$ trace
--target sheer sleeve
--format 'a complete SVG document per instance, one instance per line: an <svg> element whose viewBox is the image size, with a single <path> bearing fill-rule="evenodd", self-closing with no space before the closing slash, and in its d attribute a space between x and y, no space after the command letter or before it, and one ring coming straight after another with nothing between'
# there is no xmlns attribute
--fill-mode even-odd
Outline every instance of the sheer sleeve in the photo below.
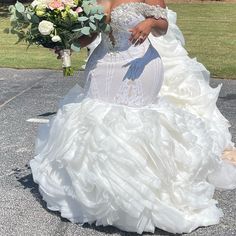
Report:
<svg viewBox="0 0 236 236"><path fill-rule="evenodd" d="M156 19L162 18L163 19L167 20L167 11L166 9L161 7L158 5L153 5L143 4L145 5L141 6L139 10L140 10L141 14L145 17L152 17Z"/></svg>

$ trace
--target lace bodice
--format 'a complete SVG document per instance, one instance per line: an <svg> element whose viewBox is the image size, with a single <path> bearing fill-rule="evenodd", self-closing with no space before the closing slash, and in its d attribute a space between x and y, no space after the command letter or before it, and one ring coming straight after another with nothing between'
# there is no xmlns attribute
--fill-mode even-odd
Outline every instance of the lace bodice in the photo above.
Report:
<svg viewBox="0 0 236 236"><path fill-rule="evenodd" d="M129 29L135 27L136 25L147 17L153 17L157 19L159 18L163 18L167 19L167 13L165 9L157 5L151 5L141 2L128 2L120 4L111 11L111 24L110 22L111 30L111 34L107 33L102 33L102 40L107 46L109 50L114 51L119 51L126 50L132 45L129 41L130 34Z"/></svg>

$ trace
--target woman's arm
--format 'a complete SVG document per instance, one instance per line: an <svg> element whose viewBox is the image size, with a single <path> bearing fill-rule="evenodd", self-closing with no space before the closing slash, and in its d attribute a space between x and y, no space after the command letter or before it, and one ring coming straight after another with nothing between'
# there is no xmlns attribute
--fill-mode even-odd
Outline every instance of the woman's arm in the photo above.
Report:
<svg viewBox="0 0 236 236"><path fill-rule="evenodd" d="M150 5L158 5L163 8L166 8L166 4L165 4L164 0L145 0L145 4L146 3Z"/></svg>
<svg viewBox="0 0 236 236"><path fill-rule="evenodd" d="M153 35L157 37L166 34L168 27L168 22L165 20L161 18L160 18L157 20L153 18L149 17L151 18L147 18L146 21L150 26L151 27L151 31L153 34Z"/></svg>
<svg viewBox="0 0 236 236"><path fill-rule="evenodd" d="M160 18L157 20L154 18L151 17L146 20L152 21L150 23L152 26L152 32L154 35L155 36L160 36L166 34L168 27L168 21L166 19ZM150 5L158 5L163 8L166 8L166 4L165 4L164 0L145 0L145 4L146 3Z"/></svg>
<svg viewBox="0 0 236 236"><path fill-rule="evenodd" d="M148 36L151 32L152 32L154 36L159 36L163 35L167 32L168 26L168 22L166 18L163 14L159 14L164 16L162 17L158 17L152 16L151 12L149 17L149 8L145 13L145 8L144 10L144 14L147 14L146 19L138 24L137 26L130 30L131 34L130 40L132 43L139 44L143 42ZM145 0L145 3L151 6L155 6L159 5L161 8L165 8L166 6L164 0ZM157 13L159 13L154 10L153 14ZM159 9L164 11L166 11L164 9ZM150 10L153 11L153 9ZM158 7L157 10L158 12Z"/></svg>

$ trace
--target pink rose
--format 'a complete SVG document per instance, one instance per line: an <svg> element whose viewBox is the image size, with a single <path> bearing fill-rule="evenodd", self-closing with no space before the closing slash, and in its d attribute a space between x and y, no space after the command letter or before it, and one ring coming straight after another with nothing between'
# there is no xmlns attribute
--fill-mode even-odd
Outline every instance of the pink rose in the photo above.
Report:
<svg viewBox="0 0 236 236"><path fill-rule="evenodd" d="M79 7L75 10L78 14L79 13L83 12L83 9L80 7Z"/></svg>
<svg viewBox="0 0 236 236"><path fill-rule="evenodd" d="M49 8L52 10L56 9L61 10L65 9L64 8L64 5L61 0L54 0L49 3Z"/></svg>

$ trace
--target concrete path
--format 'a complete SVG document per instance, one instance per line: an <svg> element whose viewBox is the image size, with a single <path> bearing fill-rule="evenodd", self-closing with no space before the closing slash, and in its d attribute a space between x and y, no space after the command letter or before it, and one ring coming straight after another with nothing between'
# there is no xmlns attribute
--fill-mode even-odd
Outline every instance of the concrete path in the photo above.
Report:
<svg viewBox="0 0 236 236"><path fill-rule="evenodd" d="M42 200L39 194L37 185L33 182L31 173L28 164L29 160L33 158L34 144L38 122L43 122L51 116L55 114L58 100L77 82L83 85L82 77L82 72L71 78L63 78L60 71L42 70L28 70L0 69L0 145L1 150L0 155L1 160L0 177L0 236L16 235L58 236L107 235L136 235L136 234L123 232L113 227L97 227L86 224L82 226L77 224L73 224L66 220L61 218L59 213L52 212L46 209L45 204ZM236 191L225 191L223 192L216 192L215 197L219 202L219 206L222 208L225 215L220 224L218 225L205 228L200 228L190 234L185 234L190 236L211 235L219 236L228 235L236 235ZM212 80L211 84L215 86L220 83L224 84L218 101L218 105L221 111L232 124L231 132L233 135L233 140L236 141L236 80ZM160 230L156 230L155 235L171 235Z"/></svg>

